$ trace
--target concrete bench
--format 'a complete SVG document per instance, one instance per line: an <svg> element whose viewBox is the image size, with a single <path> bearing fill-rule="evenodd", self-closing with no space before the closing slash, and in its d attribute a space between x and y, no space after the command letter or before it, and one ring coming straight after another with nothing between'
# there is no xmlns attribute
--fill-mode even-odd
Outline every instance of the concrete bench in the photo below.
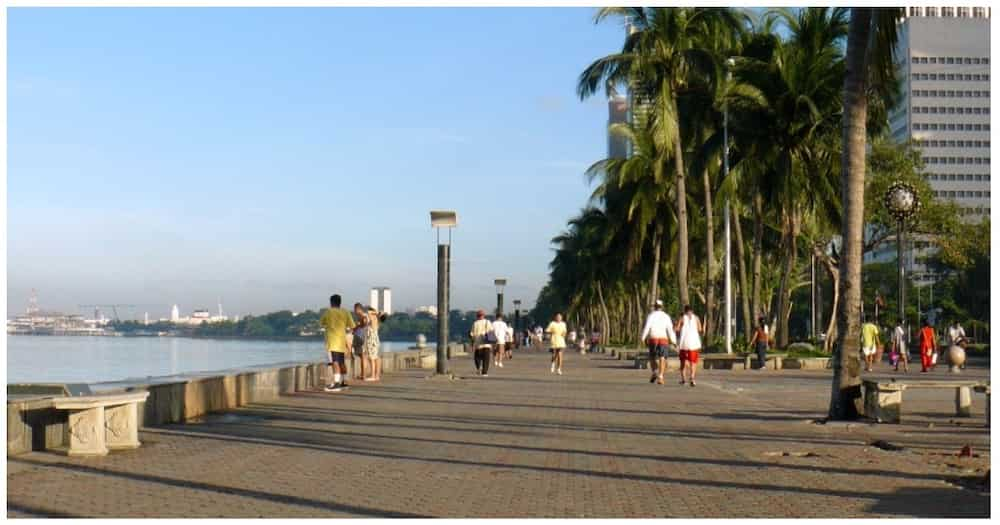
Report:
<svg viewBox="0 0 1000 525"><path fill-rule="evenodd" d="M69 439L68 456L104 456L110 450L139 448L137 405L149 397L149 392L132 392L127 393L56 398L51 402L56 410L69 410L68 425Z"/></svg>
<svg viewBox="0 0 1000 525"><path fill-rule="evenodd" d="M908 389L924 388L937 389L953 389L955 393L955 416L960 417L970 417L972 404L971 391L987 393L987 405L989 398L989 384L978 381L919 381L907 383L897 382L881 382L873 380L864 380L864 399L866 416L879 422L890 423L899 423L901 420L903 392ZM987 420L990 413L987 406Z"/></svg>

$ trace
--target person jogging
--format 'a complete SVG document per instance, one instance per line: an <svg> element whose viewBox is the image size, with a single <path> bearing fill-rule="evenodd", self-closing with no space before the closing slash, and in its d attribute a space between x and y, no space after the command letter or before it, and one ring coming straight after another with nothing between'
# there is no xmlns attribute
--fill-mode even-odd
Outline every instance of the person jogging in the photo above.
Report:
<svg viewBox="0 0 1000 525"><path fill-rule="evenodd" d="M695 376L699 359L699 354L702 347L701 336L704 330L700 320L694 313L690 305L685 305L683 315L678 322L678 326L675 330L679 335L678 347L681 365L681 384L688 382L691 387L696 386Z"/></svg>
<svg viewBox="0 0 1000 525"><path fill-rule="evenodd" d="M649 351L649 361L652 373L650 383L664 384L663 376L666 369L666 359L669 345L677 343L677 338L673 328L673 324L669 315L663 311L663 300L656 300L653 306L653 310L647 317L640 339L646 343Z"/></svg>
<svg viewBox="0 0 1000 525"><path fill-rule="evenodd" d="M565 323L562 319L561 313L556 313L553 320L544 331L550 335L550 351L552 354L552 359L550 373L556 373L562 375L563 354L566 347L566 343L565 339L567 332L567 328Z"/></svg>
<svg viewBox="0 0 1000 525"><path fill-rule="evenodd" d="M922 319L922 327L919 333L919 338L922 368L921 372L925 373L934 368L936 361L936 354L937 342L935 333L927 318Z"/></svg>
<svg viewBox="0 0 1000 525"><path fill-rule="evenodd" d="M346 340L346 333L355 327L355 323L350 313L340 308L341 304L341 295L335 294L330 297L330 308L324 311L319 321L320 326L325 330L325 344L329 360L329 364L333 370L333 383L327 385L324 390L328 392L339 392L349 387L345 380L347 373L345 358L348 351Z"/></svg>
<svg viewBox="0 0 1000 525"><path fill-rule="evenodd" d="M488 373L490 361L491 344L488 335L492 330L492 325L489 320L485 318L485 312L481 309L477 311L477 318L472 327L470 333L473 343L474 353L474 364L477 371L482 377L488 377Z"/></svg>

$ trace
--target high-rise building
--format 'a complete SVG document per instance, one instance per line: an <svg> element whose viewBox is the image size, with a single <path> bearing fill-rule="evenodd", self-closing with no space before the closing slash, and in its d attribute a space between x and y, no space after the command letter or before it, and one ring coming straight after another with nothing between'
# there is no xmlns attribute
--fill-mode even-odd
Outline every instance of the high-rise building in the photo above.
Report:
<svg viewBox="0 0 1000 525"><path fill-rule="evenodd" d="M170 318L171 322L177 322L180 320L179 309L178 305L174 304L171 311L171 316Z"/></svg>
<svg viewBox="0 0 1000 525"><path fill-rule="evenodd" d="M608 126L608 147L607 158L616 158L623 159L628 157L629 149L629 140L620 135L612 133L610 129L613 124L623 124L628 122L628 97L617 94L613 94L609 97L608 104L609 111Z"/></svg>
<svg viewBox="0 0 1000 525"><path fill-rule="evenodd" d="M385 287L375 287L370 289L370 306L377 309L379 312L383 312L389 315L392 315L391 304L391 288Z"/></svg>
<svg viewBox="0 0 1000 525"><path fill-rule="evenodd" d="M890 131L894 141L903 142L909 139L920 150L924 163L924 174L930 184L935 198L953 200L960 208L963 218L968 221L979 221L990 213L990 7L908 7L899 22L899 39L896 58L903 91L901 101L890 113ZM904 265L917 285L933 282L935 278L920 261L929 253L929 243L917 237L909 243L913 249L904 254ZM895 260L895 243L886 243L882 249L868 257L869 262Z"/></svg>

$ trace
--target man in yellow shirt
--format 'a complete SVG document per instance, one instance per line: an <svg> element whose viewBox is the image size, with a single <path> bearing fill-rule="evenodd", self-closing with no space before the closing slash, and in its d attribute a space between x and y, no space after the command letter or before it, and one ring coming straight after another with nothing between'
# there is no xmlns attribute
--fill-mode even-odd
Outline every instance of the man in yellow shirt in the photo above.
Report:
<svg viewBox="0 0 1000 525"><path fill-rule="evenodd" d="M567 333L567 328L565 323L562 319L561 313L556 313L553 320L548 326L545 331L550 335L550 351L552 354L552 360L550 372L554 372L562 375L563 352L566 347L565 337Z"/></svg>
<svg viewBox="0 0 1000 525"><path fill-rule="evenodd" d="M866 371L872 371L873 364L877 349L880 344L879 329L874 323L867 322L862 325L862 351L866 366Z"/></svg>
<svg viewBox="0 0 1000 525"><path fill-rule="evenodd" d="M328 353L330 366L334 369L333 383L326 386L324 390L328 392L339 392L349 387L344 380L347 374L345 358L347 352L346 333L355 327L355 323L350 313L340 308L341 304L341 295L335 294L330 297L330 308L324 311L319 321L320 326L324 329L326 349Z"/></svg>

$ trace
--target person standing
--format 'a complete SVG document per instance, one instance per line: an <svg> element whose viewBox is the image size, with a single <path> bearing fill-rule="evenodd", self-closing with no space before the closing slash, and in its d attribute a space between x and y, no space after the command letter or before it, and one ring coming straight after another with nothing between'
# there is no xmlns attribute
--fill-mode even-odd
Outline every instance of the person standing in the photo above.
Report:
<svg viewBox="0 0 1000 525"><path fill-rule="evenodd" d="M341 304L341 295L335 294L330 297L330 308L324 311L319 321L320 326L325 330L325 343L330 365L333 370L333 383L327 385L324 390L328 392L339 392L349 387L344 378L348 374L345 362L345 357L348 350L346 342L346 333L355 327L355 323L350 313L340 308Z"/></svg>
<svg viewBox="0 0 1000 525"><path fill-rule="evenodd" d="M865 363L865 371L872 372L875 358L880 341L879 328L873 323L869 321L862 324L862 352Z"/></svg>
<svg viewBox="0 0 1000 525"><path fill-rule="evenodd" d="M361 303L355 303L353 309L355 320L355 327L350 338L352 351L351 356L351 371L355 380L363 380L366 375L366 358L364 350L365 329L369 318L366 310ZM360 369L354 365L357 359Z"/></svg>
<svg viewBox="0 0 1000 525"><path fill-rule="evenodd" d="M562 376L563 353L566 347L566 343L565 339L567 332L567 328L565 323L562 319L561 313L556 313L553 320L544 331L550 335L550 351L552 354L552 359L550 373L554 372Z"/></svg>
<svg viewBox="0 0 1000 525"><path fill-rule="evenodd" d="M967 341L964 329L960 324L956 318L948 329L949 342L949 346L958 346L965 348Z"/></svg>
<svg viewBox="0 0 1000 525"><path fill-rule="evenodd" d="M769 347L769 337L766 323L764 317L759 317L757 326L751 339L750 344L756 351L758 362L759 370L766 370L766 358Z"/></svg>
<svg viewBox="0 0 1000 525"><path fill-rule="evenodd" d="M371 373L371 377L365 377L363 381L379 381L381 378L382 367L381 366L379 329L380 323L386 319L385 313L380 315L375 308L369 306L366 317L366 323L364 329L364 341L363 345L364 357L369 361Z"/></svg>
<svg viewBox="0 0 1000 525"><path fill-rule="evenodd" d="M640 339L646 343L649 351L649 361L652 373L650 383L664 384L663 376L666 369L666 359L669 345L677 343L677 339L670 316L662 310L663 306L662 300L656 300L653 306L653 310L647 317Z"/></svg>
<svg viewBox="0 0 1000 525"><path fill-rule="evenodd" d="M936 336L933 328L930 324L927 318L922 318L922 327L919 333L919 340L921 357L922 373L925 373L934 368L935 362L935 354L937 345Z"/></svg>
<svg viewBox="0 0 1000 525"><path fill-rule="evenodd" d="M473 341L474 353L474 365L479 374L484 377L488 377L488 373L490 358L490 353L492 346L489 341L488 335L492 330L492 325L489 320L485 318L485 312L481 309L477 311L477 318L472 327L470 332L470 336Z"/></svg>
<svg viewBox="0 0 1000 525"><path fill-rule="evenodd" d="M506 358L511 361L513 354L513 349L517 346L515 338L515 331L512 325L507 325L507 337Z"/></svg>
<svg viewBox="0 0 1000 525"><path fill-rule="evenodd" d="M894 362L894 371L898 372L900 362L902 362L904 369L904 373L908 373L909 350L907 346L905 332L899 320L896 320L895 327L893 330L891 340L891 358Z"/></svg>
<svg viewBox="0 0 1000 525"><path fill-rule="evenodd" d="M679 341L678 345L681 365L681 385L688 381L691 387L696 386L695 377L699 358L699 354L702 347L701 336L704 330L700 320L694 313L690 305L685 305L683 314L675 330L679 335Z"/></svg>
<svg viewBox="0 0 1000 525"><path fill-rule="evenodd" d="M492 324L492 328L495 342L493 353L494 365L503 368L502 360L503 361L505 346L507 343L508 327L504 320L503 315L498 313L495 320Z"/></svg>

